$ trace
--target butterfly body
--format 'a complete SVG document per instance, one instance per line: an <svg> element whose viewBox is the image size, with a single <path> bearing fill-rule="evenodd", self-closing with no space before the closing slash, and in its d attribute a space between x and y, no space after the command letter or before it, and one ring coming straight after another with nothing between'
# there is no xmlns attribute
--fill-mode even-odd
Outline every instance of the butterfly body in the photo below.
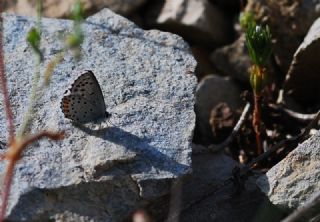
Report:
<svg viewBox="0 0 320 222"><path fill-rule="evenodd" d="M96 120L102 118L108 118L112 115L106 111L106 107L103 96L102 91L98 82L92 71L86 71L77 78L71 86L70 89L66 90L65 95L62 99L61 104L61 108L66 118L79 123L85 123Z"/></svg>

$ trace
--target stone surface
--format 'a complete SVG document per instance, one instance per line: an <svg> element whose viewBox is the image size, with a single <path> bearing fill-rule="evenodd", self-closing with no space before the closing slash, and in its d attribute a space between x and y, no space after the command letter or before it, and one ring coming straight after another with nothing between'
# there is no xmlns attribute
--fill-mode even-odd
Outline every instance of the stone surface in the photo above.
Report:
<svg viewBox="0 0 320 222"><path fill-rule="evenodd" d="M159 15L156 20L154 25L158 26L166 30L171 31L180 35L189 41L198 44L205 45L209 47L225 44L231 41L232 35L232 24L228 17L219 9L205 0L178 0L174 1L166 1Z"/></svg>
<svg viewBox="0 0 320 222"><path fill-rule="evenodd" d="M191 171L191 142L195 123L194 104L194 93L197 79L193 74L196 63L189 51L188 45L178 36L158 31L144 31L122 17L105 9L99 13L88 18L83 26L85 40L82 46L82 59L78 63L69 53L54 71L50 87L42 93L38 93L31 130L33 132L43 129L62 130L66 131L66 138L59 142L43 140L36 143L25 151L23 159L17 165L7 217L13 221L47 221L51 219L64 218L76 221L120 221L134 209L169 192L171 181ZM34 18L15 16L4 14L4 37L6 70L16 125L18 126L26 109L28 93L31 87L34 68L33 50L25 42L25 35L35 23ZM82 71L87 69L92 70L100 83L108 111L113 114L110 120L114 126L110 126L107 119L99 123L90 123L86 125L73 124L64 117L60 109L60 102L64 92ZM58 36L71 30L72 22L67 20L43 19L42 35L43 35L44 64L54 57L63 46ZM5 127L3 106L0 105L0 121ZM6 130L2 126L0 140L5 141ZM3 174L5 165L1 162L0 169Z"/></svg>
<svg viewBox="0 0 320 222"><path fill-rule="evenodd" d="M317 19L312 26L309 31L303 42L299 47L294 55L294 57L289 70L287 74L286 79L284 86L284 95L290 97L294 99L301 104L316 103L320 104L320 90L319 86L320 80L320 76L318 70L319 65L320 49L320 19Z"/></svg>
<svg viewBox="0 0 320 222"><path fill-rule="evenodd" d="M245 43L245 36L241 35L238 40L231 44L217 49L211 54L210 59L219 70L227 75L244 83L249 84L249 75L248 70L251 65L251 61L248 55L248 52Z"/></svg>
<svg viewBox="0 0 320 222"><path fill-rule="evenodd" d="M206 49L208 48L197 46L192 46L191 48L193 56L194 56L197 62L196 73L198 80L199 81L208 74L215 73L218 71L213 65L211 61L209 56L211 52L211 50Z"/></svg>
<svg viewBox="0 0 320 222"><path fill-rule="evenodd" d="M209 144L213 142L212 132L211 127L209 121L211 112L214 107L220 103L226 103L233 111L241 107L242 103L240 96L241 92L237 84L229 79L225 78L215 75L209 75L201 80L197 88L195 110L197 115L196 132L195 136L197 139L197 143L205 144Z"/></svg>
<svg viewBox="0 0 320 222"><path fill-rule="evenodd" d="M252 11L259 23L261 22L269 25L274 41L274 53L276 61L283 73L287 72L293 57L294 53L299 46L311 25L320 15L320 0L308 0L304 1L296 0L289 1L285 0L272 1L268 0L253 0L248 2L246 9L246 11Z"/></svg>
<svg viewBox="0 0 320 222"><path fill-rule="evenodd" d="M257 212L264 200L264 195L255 184L255 179L258 175L253 175L245 184L245 189L239 195L234 195L237 188L233 182L225 182L232 176L232 172L235 167L239 166L237 162L228 156L222 153L216 153L214 154L208 154L192 156L192 164L193 172L185 177L174 183L171 193L170 200L164 201L170 207L169 212L158 212L154 217L159 221L165 221L204 222L208 221L219 222L226 222L233 221L237 222L244 221L251 221L256 216ZM159 204L154 206L155 211L165 207ZM195 203L196 199L199 202Z"/></svg>
<svg viewBox="0 0 320 222"><path fill-rule="evenodd" d="M124 15L130 15L142 5L147 1L145 0L83 0L84 8L86 14L93 14L106 7L117 13ZM61 1L53 0L44 0L43 3L43 15L47 17L66 18L70 17L70 12L72 8L76 1L77 0L65 0ZM36 16L36 0L20 0L15 3L7 3L6 6L8 12L12 12L16 13L20 15L31 16ZM12 0L5 0L8 2L12 2Z"/></svg>
<svg viewBox="0 0 320 222"><path fill-rule="evenodd" d="M260 188L269 198L272 203L282 209L288 211L296 208L301 205L319 191L320 185L320 130L316 134L301 144L280 162L268 171L266 175L262 176L257 182Z"/></svg>

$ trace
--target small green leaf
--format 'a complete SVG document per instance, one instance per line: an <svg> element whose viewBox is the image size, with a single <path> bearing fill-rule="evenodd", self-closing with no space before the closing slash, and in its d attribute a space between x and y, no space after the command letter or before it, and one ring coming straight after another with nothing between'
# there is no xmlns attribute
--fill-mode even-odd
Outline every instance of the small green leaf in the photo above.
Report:
<svg viewBox="0 0 320 222"><path fill-rule="evenodd" d="M35 52L37 54L40 56L41 56L40 46L40 42L41 38L39 30L33 27L28 33L27 36L27 41Z"/></svg>
<svg viewBox="0 0 320 222"><path fill-rule="evenodd" d="M78 0L73 7L71 14L71 17L74 21L78 22L82 22L80 21L84 20L84 10L83 5L80 0Z"/></svg>
<svg viewBox="0 0 320 222"><path fill-rule="evenodd" d="M73 49L78 47L82 44L83 40L83 35L80 33L74 33L69 35L68 35L66 39L66 44L69 49Z"/></svg>
<svg viewBox="0 0 320 222"><path fill-rule="evenodd" d="M73 30L71 34L66 37L65 42L67 48L73 50L74 52L77 57L80 52L80 47L84 39L84 35L82 29L81 30L81 25L84 19L84 12L83 5L80 0L77 0L75 4L72 11L71 16L72 17L74 21L73 26Z"/></svg>
<svg viewBox="0 0 320 222"><path fill-rule="evenodd" d="M245 30L247 29L249 25L255 25L254 14L252 12L248 11L244 12L241 12L240 15L239 19L240 27L243 29L241 30Z"/></svg>
<svg viewBox="0 0 320 222"><path fill-rule="evenodd" d="M254 64L258 65L259 66L264 66L269 60L270 56L272 52L271 35L270 31L268 26L264 27L252 23L248 25L246 32L246 44L248 49L249 55Z"/></svg>

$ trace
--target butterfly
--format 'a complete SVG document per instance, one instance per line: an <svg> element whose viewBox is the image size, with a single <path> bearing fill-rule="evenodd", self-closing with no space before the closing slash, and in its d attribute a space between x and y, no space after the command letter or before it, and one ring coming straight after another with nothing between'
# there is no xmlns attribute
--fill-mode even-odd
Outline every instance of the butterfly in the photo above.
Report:
<svg viewBox="0 0 320 222"><path fill-rule="evenodd" d="M111 117L111 114L106 111L106 107L102 91L98 82L92 71L88 70L76 79L69 89L66 90L62 99L61 104L61 108L63 113L66 118L70 119L75 122L80 123L87 123L98 119Z"/></svg>

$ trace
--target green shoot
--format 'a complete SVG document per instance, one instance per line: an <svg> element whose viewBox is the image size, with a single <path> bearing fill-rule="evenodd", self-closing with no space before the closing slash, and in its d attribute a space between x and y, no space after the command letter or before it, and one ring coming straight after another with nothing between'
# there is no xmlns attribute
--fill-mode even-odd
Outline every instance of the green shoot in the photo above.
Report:
<svg viewBox="0 0 320 222"><path fill-rule="evenodd" d="M272 52L271 35L270 31L268 27L269 26L263 27L255 24L255 22L253 22L248 25L246 32L246 44L248 49L249 55L253 63L250 69L250 83L252 87L254 94L254 103L253 120L252 124L256 135L257 153L260 154L263 152L261 138L261 98L262 92L267 83L267 71L265 66L268 62Z"/></svg>
<svg viewBox="0 0 320 222"><path fill-rule="evenodd" d="M33 27L28 33L27 36L27 41L30 45L34 51L36 55L40 57L41 58L42 56L40 48L40 42L41 38L40 36L40 32L38 28Z"/></svg>
<svg viewBox="0 0 320 222"><path fill-rule="evenodd" d="M266 64L269 60L270 56L272 52L271 38L271 34L268 26L264 27L257 25L253 23L250 23L247 29L246 34L246 44L248 48L250 58L255 65L262 66L266 65Z"/></svg>
<svg viewBox="0 0 320 222"><path fill-rule="evenodd" d="M250 25L255 25L254 14L252 12L248 11L244 12L241 12L240 15L239 20L240 26L242 30L246 30Z"/></svg>
<svg viewBox="0 0 320 222"><path fill-rule="evenodd" d="M75 57L79 59L80 55L80 47L83 41L84 37L81 27L81 25L84 19L84 12L83 5L80 0L78 0L74 6L71 14L71 18L74 20L73 27L73 33L67 36L66 41L65 39L66 47L67 48L73 50L74 54Z"/></svg>
<svg viewBox="0 0 320 222"><path fill-rule="evenodd" d="M31 115L36 99L36 94L38 87L40 79L40 65L42 61L43 56L40 48L41 38L41 14L42 4L41 0L37 0L37 27L34 27L28 32L27 37L27 41L32 48L36 56L36 60L35 71L34 73L32 86L29 98L28 106L23 118L23 121L19 129L17 134L17 138L20 138L25 135L26 132L29 124L31 121Z"/></svg>

